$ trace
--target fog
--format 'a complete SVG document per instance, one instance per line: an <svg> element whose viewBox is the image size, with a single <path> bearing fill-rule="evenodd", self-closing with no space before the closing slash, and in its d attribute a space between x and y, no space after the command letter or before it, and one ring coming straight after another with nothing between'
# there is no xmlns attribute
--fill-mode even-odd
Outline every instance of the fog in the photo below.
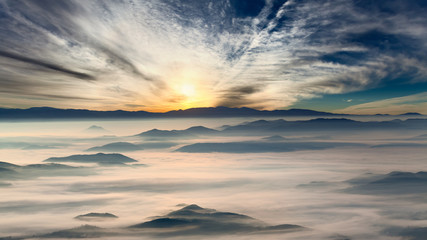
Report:
<svg viewBox="0 0 427 240"><path fill-rule="evenodd" d="M307 119L285 119L287 125L277 125L277 119L255 122L261 119L236 118L210 119L177 119L116 121L0 122L0 190L2 194L0 201L0 237L15 239L46 238L150 239L157 238L186 239L329 239L421 239L427 231L427 189L427 154L426 123L413 121L401 121L392 126L389 117L355 119L357 126L311 125L310 129L288 128L288 124L302 124L294 121ZM153 129L170 130L161 136L143 133ZM196 128L188 129L195 126L203 126L217 131ZM98 220L77 216L97 216Z"/></svg>

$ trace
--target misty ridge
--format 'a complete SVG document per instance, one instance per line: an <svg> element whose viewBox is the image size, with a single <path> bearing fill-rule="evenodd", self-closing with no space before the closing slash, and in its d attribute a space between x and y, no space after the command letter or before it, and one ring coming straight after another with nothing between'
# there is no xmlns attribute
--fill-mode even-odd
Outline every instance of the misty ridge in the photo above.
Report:
<svg viewBox="0 0 427 240"><path fill-rule="evenodd" d="M291 116L333 116L338 114L301 109L262 111L244 107L240 108L219 107L197 108L192 108L184 110L175 110L163 113L158 113L142 111L125 111L121 110L113 111L98 111L82 109L62 109L47 107L32 107L34 108L22 109L16 109L0 108L0 119L64 119L111 118L175 118L214 117L246 117Z"/></svg>
<svg viewBox="0 0 427 240"><path fill-rule="evenodd" d="M94 213L92 212L90 213L79 215L73 218L82 221L92 222L107 221L114 220L118 218L119 217L115 215L110 213Z"/></svg>
<svg viewBox="0 0 427 240"><path fill-rule="evenodd" d="M31 179L40 177L59 176L87 176L96 174L96 170L86 167L78 167L55 163L40 164L18 165L6 162L0 162L0 180L20 180Z"/></svg>
<svg viewBox="0 0 427 240"><path fill-rule="evenodd" d="M220 106L218 107L194 108L183 110L175 110L162 113L142 111L126 111L122 110L110 111L98 111L83 109L62 109L47 107L36 107L25 109L0 108L0 119L20 119L24 120L33 119L88 119L109 118L113 119L130 118L218 118L241 117L273 117L310 116L325 116L329 117L340 116L353 116L349 114L339 114L303 109L275 110L271 111L263 110L258 110L245 107L235 108ZM395 116L409 116L415 117L423 115L418 113L407 113ZM94 131L101 130L94 128L90 129ZM380 116L387 116L387 114L383 114Z"/></svg>
<svg viewBox="0 0 427 240"><path fill-rule="evenodd" d="M43 161L46 162L63 162L86 163L96 163L102 165L124 165L128 163L132 163L139 162L136 160L121 154L117 153L107 153L109 154L102 153L98 153L96 154L86 154L74 155L63 157L51 157Z"/></svg>
<svg viewBox="0 0 427 240"><path fill-rule="evenodd" d="M98 238L110 236L118 237L133 236L144 236L144 235L156 237L197 236L201 237L209 235L252 234L266 234L289 233L310 230L302 226L290 224L270 225L266 223L248 216L236 213L228 212L221 212L214 209L203 208L195 204L191 204L162 216L151 217L151 220L120 228L103 228L92 225L84 225L75 228L57 231L45 234L17 237L5 237L0 239L17 239L38 238L42 239L61 238L66 238L70 239L77 238ZM118 217L110 213L90 213L74 217L79 220L90 221L102 221L108 219L114 219Z"/></svg>
<svg viewBox="0 0 427 240"><path fill-rule="evenodd" d="M273 120L260 120L238 124L233 126L227 125L221 127L221 130L212 129L201 126L195 126L182 130L164 130L154 129L140 133L134 136L161 138L179 138L204 136L227 135L227 134L240 136L251 135L261 135L278 133L299 132L315 132L346 131L365 131L404 130L426 130L427 119L412 119L402 120L396 119L388 121L359 121L343 118L316 118L314 119L306 120L288 121L283 119Z"/></svg>

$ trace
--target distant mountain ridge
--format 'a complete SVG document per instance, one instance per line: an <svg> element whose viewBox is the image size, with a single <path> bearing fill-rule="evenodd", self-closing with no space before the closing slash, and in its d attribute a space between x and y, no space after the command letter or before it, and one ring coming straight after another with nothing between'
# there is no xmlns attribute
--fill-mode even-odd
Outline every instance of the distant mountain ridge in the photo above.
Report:
<svg viewBox="0 0 427 240"><path fill-rule="evenodd" d="M292 116L338 116L341 114L336 114L311 110L301 109L279 110L268 111L264 110L258 110L242 107L244 108L213 107L205 108L192 108L184 110L176 110L162 113L142 111L126 111L122 110L110 111L99 111L83 109L62 109L47 107L32 107L34 108L22 109L18 109L0 108L0 119L63 119L94 118L158 118L163 117L174 118L197 117L245 117Z"/></svg>
<svg viewBox="0 0 427 240"><path fill-rule="evenodd" d="M338 114L326 112L304 109L274 110L270 111L266 110L258 110L244 107L240 108L233 108L218 106L220 107L193 108L182 110L175 110L162 113L157 112L117 110L113 111L99 111L83 109L63 109L47 107L36 107L24 109L0 108L0 119L63 119L106 118L160 118L164 117L169 118L179 118L194 117L198 118L209 117L209 118L216 117L269 117L292 116L349 116L352 114ZM422 116L420 113L407 113L400 116Z"/></svg>

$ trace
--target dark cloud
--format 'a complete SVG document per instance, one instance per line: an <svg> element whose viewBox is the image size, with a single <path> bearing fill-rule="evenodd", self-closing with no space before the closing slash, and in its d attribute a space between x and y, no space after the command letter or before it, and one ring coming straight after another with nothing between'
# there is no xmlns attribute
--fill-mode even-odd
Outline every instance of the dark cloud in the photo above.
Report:
<svg viewBox="0 0 427 240"><path fill-rule="evenodd" d="M97 79L95 77L88 74L75 71L71 70L55 64L50 63L35 59L30 58L16 54L8 52L2 51L0 49L0 56L3 57L15 60L20 61L38 66L48 69L52 70L65 74L78 78L86 80L93 80Z"/></svg>
<svg viewBox="0 0 427 240"><path fill-rule="evenodd" d="M249 85L247 86L243 86L233 87L225 92L221 98L221 99L217 104L218 106L231 107L239 107L245 105L250 105L255 103L259 103L260 102L250 100L250 95L254 94L261 91L262 89L260 86L256 85L257 86Z"/></svg>
<svg viewBox="0 0 427 240"><path fill-rule="evenodd" d="M108 63L116 66L141 78L148 81L153 81L156 79L152 76L149 76L143 73L129 60L126 57L110 48L106 47L101 44L97 43L93 43L94 47L107 56L108 60L107 61Z"/></svg>

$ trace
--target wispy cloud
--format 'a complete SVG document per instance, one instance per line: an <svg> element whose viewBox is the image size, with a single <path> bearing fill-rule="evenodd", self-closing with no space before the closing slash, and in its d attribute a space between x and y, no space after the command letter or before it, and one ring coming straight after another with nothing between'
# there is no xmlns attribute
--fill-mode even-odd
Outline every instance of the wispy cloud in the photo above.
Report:
<svg viewBox="0 0 427 240"><path fill-rule="evenodd" d="M309 98L327 93L341 93L380 86L390 81L423 82L427 73L425 56L427 32L425 10L421 4L396 0L386 3L368 3L352 1L260 1L250 7L235 1L144 1L130 0L125 2L75 1L15 1L1 0L0 5L1 16L0 23L0 56L0 81L8 84L0 86L0 92L8 92L8 96L2 96L2 106L24 107L29 105L74 106L84 105L90 108L132 108L136 106L149 110L162 110L198 106L213 106L217 105L242 106L271 109L289 106L300 99ZM184 84L193 84L197 94L190 98L178 90ZM38 100L34 102L17 100L30 95ZM83 100L94 97L97 101ZM61 103L53 102L60 99Z"/></svg>
<svg viewBox="0 0 427 240"><path fill-rule="evenodd" d="M337 110L334 112L341 113L369 114L383 113L382 114L390 113L393 114L401 114L411 112L418 112L423 114L427 114L427 92L423 92L423 93L402 97L393 98L384 100L355 105L343 109Z"/></svg>

